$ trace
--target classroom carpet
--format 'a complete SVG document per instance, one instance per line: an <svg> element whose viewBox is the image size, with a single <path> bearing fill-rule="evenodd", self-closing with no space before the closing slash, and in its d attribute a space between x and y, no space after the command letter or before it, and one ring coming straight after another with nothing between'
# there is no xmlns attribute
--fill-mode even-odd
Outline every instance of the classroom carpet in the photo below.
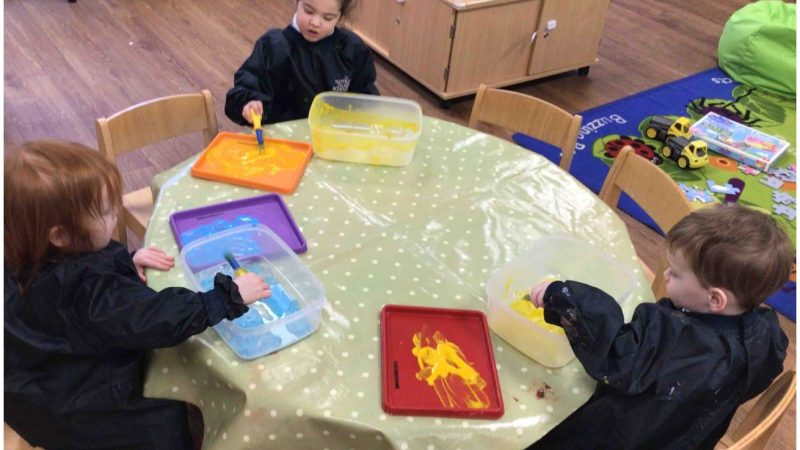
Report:
<svg viewBox="0 0 800 450"><path fill-rule="evenodd" d="M625 145L631 145L639 155L646 157L663 169L678 183L687 188L690 196L700 195L707 203L694 199L694 207L724 201L725 195L710 192L708 181L721 186L735 178L745 183L737 201L770 214L785 229L796 247L796 187L795 182L796 166L796 99L782 98L735 81L719 68L713 68L580 113L583 120L570 173L594 192L598 193L616 154ZM694 122L709 112L714 112L753 128L786 140L791 144L785 154L773 164L772 170L781 169L781 183L778 187L767 179L776 178L775 174L753 171L722 155L711 152L708 166L695 170L682 170L672 161L661 157L657 150L660 142L644 137L644 130L652 115L687 116ZM791 278L782 289L768 299L767 303L792 320L796 320L796 284L794 267ZM560 157L559 149L520 133L515 133L513 139L517 144L541 154L557 164ZM624 211L646 225L661 233L653 221L630 198L622 197L619 207Z"/></svg>

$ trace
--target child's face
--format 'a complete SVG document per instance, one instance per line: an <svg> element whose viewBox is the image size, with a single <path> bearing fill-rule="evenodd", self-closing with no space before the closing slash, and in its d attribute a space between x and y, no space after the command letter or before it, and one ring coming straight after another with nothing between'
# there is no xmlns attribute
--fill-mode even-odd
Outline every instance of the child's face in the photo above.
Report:
<svg viewBox="0 0 800 450"><path fill-rule="evenodd" d="M668 296L677 307L687 309L692 312L709 313L709 302L710 290L702 286L696 275L691 269L688 263L680 252L670 252L667 257L669 263L669 267L664 274L666 282L666 288Z"/></svg>
<svg viewBox="0 0 800 450"><path fill-rule="evenodd" d="M111 203L108 198L107 192L103 192L103 207L100 217L88 216L84 221L84 225L90 234L92 245L92 250L97 251L106 247L110 241L117 224L117 209Z"/></svg>
<svg viewBox="0 0 800 450"><path fill-rule="evenodd" d="M332 33L341 16L340 6L340 0L298 0L297 5L297 25L303 37L310 42L316 42L326 37Z"/></svg>

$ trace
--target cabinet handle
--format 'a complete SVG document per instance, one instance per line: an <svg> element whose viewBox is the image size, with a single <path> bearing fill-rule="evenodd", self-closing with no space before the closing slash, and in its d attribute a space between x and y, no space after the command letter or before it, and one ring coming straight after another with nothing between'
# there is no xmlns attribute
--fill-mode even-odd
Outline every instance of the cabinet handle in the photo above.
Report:
<svg viewBox="0 0 800 450"><path fill-rule="evenodd" d="M538 32L534 31L531 37L530 42L532 44L533 44L536 38Z"/></svg>
<svg viewBox="0 0 800 450"><path fill-rule="evenodd" d="M406 0L397 0L395 1L399 4L405 4Z"/></svg>

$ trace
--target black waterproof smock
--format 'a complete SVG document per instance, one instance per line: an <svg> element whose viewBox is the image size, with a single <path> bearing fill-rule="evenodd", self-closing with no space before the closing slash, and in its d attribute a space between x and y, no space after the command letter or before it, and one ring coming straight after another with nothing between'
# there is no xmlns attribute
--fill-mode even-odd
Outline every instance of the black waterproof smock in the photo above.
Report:
<svg viewBox="0 0 800 450"><path fill-rule="evenodd" d="M4 364L5 421L31 444L49 449L140 448L182 449L190 446L184 402L142 398L145 349L173 346L226 318L236 318L248 310L230 277L217 274L213 291L198 293L182 288L169 288L157 292L145 286L140 280L130 255L122 244L113 241L103 250L47 264L23 294L6 266L4 284L5 294L4 335L5 341Z"/></svg>
<svg viewBox="0 0 800 450"><path fill-rule="evenodd" d="M629 324L624 323L622 311L615 300L599 289L573 281L551 283L546 292L544 315L546 322L562 326L576 355L590 376L599 382L590 400L529 449L712 449L725 432L737 407L766 389L782 370L788 340L780 328L774 310L756 308L740 316L729 316L683 312L668 300L638 305Z"/></svg>
<svg viewBox="0 0 800 450"><path fill-rule="evenodd" d="M242 116L242 110L249 101L260 100L264 107L263 123L273 123L308 117L311 102L317 94L327 91L352 92L367 94L379 94L374 85L376 74L371 51L358 36L349 31L336 28L332 34L314 43L306 41L302 34L290 25L284 29L272 29L258 39L251 54L234 75L234 87L227 92L224 114L239 125L249 125Z"/></svg>

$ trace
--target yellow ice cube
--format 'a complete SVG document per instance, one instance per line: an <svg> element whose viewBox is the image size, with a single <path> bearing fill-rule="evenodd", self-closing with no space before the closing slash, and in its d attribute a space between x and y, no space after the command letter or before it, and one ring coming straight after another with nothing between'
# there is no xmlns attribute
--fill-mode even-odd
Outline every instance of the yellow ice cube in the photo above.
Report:
<svg viewBox="0 0 800 450"><path fill-rule="evenodd" d="M511 302L510 307L516 312L538 326L549 332L562 335L565 335L563 329L559 326L547 323L544 319L544 309L535 307L531 301L521 298L525 295L524 293Z"/></svg>

